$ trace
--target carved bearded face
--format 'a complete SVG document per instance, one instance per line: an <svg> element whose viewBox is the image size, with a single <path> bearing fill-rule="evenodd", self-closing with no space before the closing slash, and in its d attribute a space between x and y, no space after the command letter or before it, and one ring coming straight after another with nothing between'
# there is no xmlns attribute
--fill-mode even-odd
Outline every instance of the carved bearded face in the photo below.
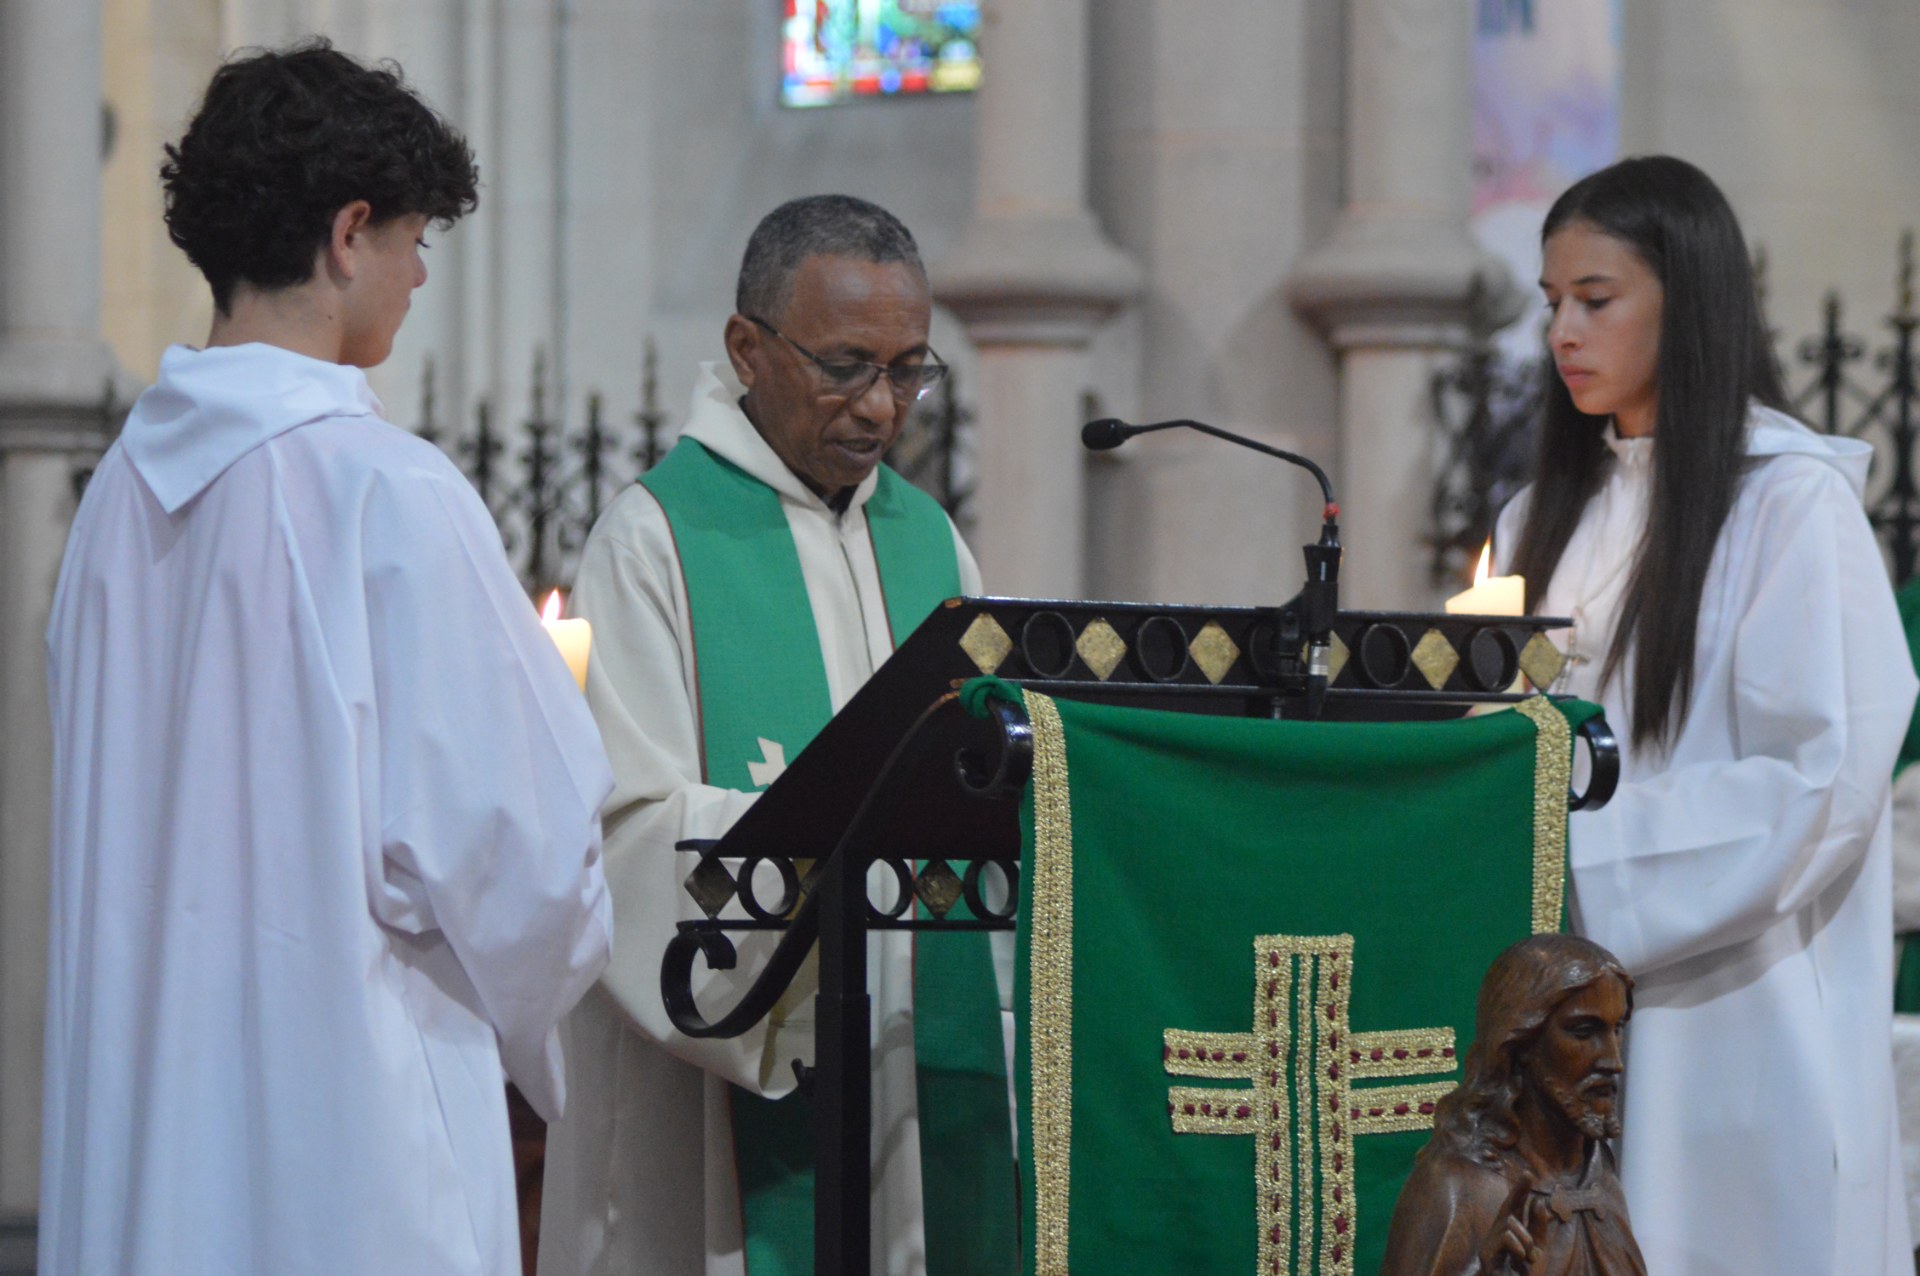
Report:
<svg viewBox="0 0 1920 1276"><path fill-rule="evenodd" d="M1619 1083L1623 1068L1622 1034L1631 1010L1627 990L1619 979L1609 974L1568 996L1556 1007L1518 1060L1525 1077L1552 1109L1558 1111L1585 1136L1595 1139L1619 1136Z"/></svg>

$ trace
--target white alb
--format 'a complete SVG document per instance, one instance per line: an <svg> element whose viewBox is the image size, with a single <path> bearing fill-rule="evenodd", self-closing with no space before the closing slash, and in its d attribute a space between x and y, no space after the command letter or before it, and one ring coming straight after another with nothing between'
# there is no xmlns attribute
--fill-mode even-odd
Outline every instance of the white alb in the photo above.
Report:
<svg viewBox="0 0 1920 1276"><path fill-rule="evenodd" d="M505 562L496 529L468 484L437 449L386 424L361 372L261 345L171 351L90 482L69 542L47 638L55 747L51 924L40 1260L45 1276L175 1276L272 1272L284 1276L518 1276L520 1264L504 1084L509 1075L548 1118L561 1114L565 1084L555 1024L605 965L612 919L599 863L597 808L611 781L587 706Z"/></svg>
<svg viewBox="0 0 1920 1276"><path fill-rule="evenodd" d="M1566 548L1538 612L1577 618L1572 692L1602 704L1624 750L1621 787L1606 808L1570 819L1572 891L1576 928L1619 955L1637 981L1628 1049L1620 1162L1634 1229L1651 1272L1699 1276L1794 1276L1910 1272L1913 1260L1899 1178L1890 1052L1892 942L1889 793L1892 766L1914 705L1916 682L1881 555L1860 504L1872 449L1862 442L1819 435L1783 414L1756 407L1748 419L1748 454L1754 459L1717 544L1701 601L1693 682L1685 724L1667 751L1632 745L1632 663L1604 688L1598 684L1628 572L1647 514L1655 440L1616 441L1606 477ZM1496 542L1508 562L1524 518L1525 494L1503 513Z"/></svg>
<svg viewBox="0 0 1920 1276"><path fill-rule="evenodd" d="M736 1039L689 1039L673 1029L660 998L660 959L679 922L704 916L682 885L694 859L673 849L676 840L721 837L758 795L703 784L695 661L685 579L665 514L652 493L635 483L610 505L584 547L573 603L595 626L596 650L586 689L615 768L616 788L607 805L607 872L619 911L617 952L601 985L567 1020L569 1074L577 1102L549 1134L540 1247L541 1276L742 1276L746 1269L727 1095L729 1082L775 1098L795 1088L792 1060L813 1061L815 972L811 959L768 1020ZM878 479L873 473L856 486L844 510L834 510L785 466L737 405L743 390L725 365L705 364L683 433L774 490L788 521L816 628L832 708L837 712L892 653L894 644L864 509ZM873 1273L877 1276L926 1270L914 1049L911 934L895 931L869 936L868 975L873 1007ZM765 963L777 935L741 935L736 968L712 973L696 961L696 998L715 1017L738 1001ZM979 593L978 568L955 532L962 590ZM996 946L1004 1000L1011 983L1011 945Z"/></svg>

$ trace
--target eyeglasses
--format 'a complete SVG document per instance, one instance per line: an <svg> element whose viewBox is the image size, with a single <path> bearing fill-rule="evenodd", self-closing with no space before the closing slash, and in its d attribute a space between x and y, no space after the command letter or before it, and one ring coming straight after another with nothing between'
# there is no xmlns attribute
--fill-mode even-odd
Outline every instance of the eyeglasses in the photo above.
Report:
<svg viewBox="0 0 1920 1276"><path fill-rule="evenodd" d="M925 398L950 369L929 349L923 362L884 365L862 360L830 360L822 358L777 330L773 325L757 317L746 316L754 323L788 344L816 367L829 393L835 397L852 400L864 395L882 375L887 378L891 394L897 402L910 403Z"/></svg>

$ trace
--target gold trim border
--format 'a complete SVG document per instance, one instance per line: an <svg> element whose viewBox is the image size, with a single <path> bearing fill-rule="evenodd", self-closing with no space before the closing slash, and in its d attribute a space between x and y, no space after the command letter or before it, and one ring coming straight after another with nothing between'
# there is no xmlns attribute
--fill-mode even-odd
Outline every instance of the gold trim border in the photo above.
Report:
<svg viewBox="0 0 1920 1276"><path fill-rule="evenodd" d="M1339 1066L1339 1050L1346 1044L1350 1030L1350 1003L1354 965L1355 940L1351 935L1340 935L1340 947L1319 957L1315 1017L1318 1071L1313 1085L1320 1114L1319 1216L1321 1272L1326 1276L1355 1276L1354 1243L1357 1233L1357 1205L1353 1139L1357 1133L1346 1111L1349 1087Z"/></svg>
<svg viewBox="0 0 1920 1276"><path fill-rule="evenodd" d="M1258 1070L1256 1036L1252 1033L1210 1033L1166 1028L1163 1033L1163 1065L1170 1075L1206 1078L1246 1079Z"/></svg>
<svg viewBox="0 0 1920 1276"><path fill-rule="evenodd" d="M1047 696L1027 690L1024 699L1034 738L1033 794L1035 835L1034 864L1030 871L1030 1118L1033 1145L1036 1276L1069 1276L1069 1216L1072 1120L1073 857L1071 809L1064 730L1056 704Z"/></svg>
<svg viewBox="0 0 1920 1276"><path fill-rule="evenodd" d="M1571 773L1571 729L1562 714L1543 696L1535 695L1515 705L1516 711L1532 720L1536 728L1536 751L1534 785L1534 873L1532 903L1532 929L1535 934L1559 932L1565 899L1568 847L1567 823Z"/></svg>
<svg viewBox="0 0 1920 1276"><path fill-rule="evenodd" d="M1456 1081L1352 1089L1348 1095L1354 1137L1417 1130L1432 1129L1435 1120L1433 1111L1421 1112L1422 1105L1430 1107L1457 1087Z"/></svg>
<svg viewBox="0 0 1920 1276"><path fill-rule="evenodd" d="M1255 1097L1253 1091L1236 1088L1170 1087L1168 1100L1172 1127L1175 1133L1248 1136L1260 1134L1260 1123L1254 1109Z"/></svg>
<svg viewBox="0 0 1920 1276"><path fill-rule="evenodd" d="M1396 1031L1354 1032L1350 1034L1348 1055L1350 1078L1356 1081L1379 1078L1430 1075L1454 1070L1459 1065L1453 1028L1440 1028Z"/></svg>
<svg viewBox="0 0 1920 1276"><path fill-rule="evenodd" d="M1294 1200L1295 1272L1313 1272L1313 1241L1318 1199L1314 1194L1317 1183L1313 1152L1316 1139L1315 1079L1312 1051L1316 1025L1312 975L1312 953L1330 950L1307 945L1327 941L1326 937L1257 936L1256 952L1264 956L1277 949L1283 956L1279 967L1295 985L1293 1085L1296 1102L1294 1131L1290 1140L1294 1157L1293 1177L1287 1182L1288 1195ZM1277 1077L1272 1080L1283 1103L1286 1079ZM1277 1000L1281 1024L1285 1024L1284 989ZM1293 976L1296 957L1298 961L1298 977Z"/></svg>

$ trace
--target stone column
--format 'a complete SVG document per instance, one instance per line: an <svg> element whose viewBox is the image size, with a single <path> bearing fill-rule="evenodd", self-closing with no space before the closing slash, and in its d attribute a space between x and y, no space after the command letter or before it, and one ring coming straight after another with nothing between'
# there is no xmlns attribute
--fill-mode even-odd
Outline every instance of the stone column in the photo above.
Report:
<svg viewBox="0 0 1920 1276"><path fill-rule="evenodd" d="M1139 269L1105 239L1086 206L1088 0L985 0L982 25L983 82L978 95L977 203L962 243L934 272L935 299L959 315L979 353L978 481L972 539L990 593L1076 598L1084 587L1084 455L1078 438L1087 374L1086 348L1096 328L1139 291Z"/></svg>
<svg viewBox="0 0 1920 1276"><path fill-rule="evenodd" d="M1347 608L1428 608L1440 602L1427 574L1426 533L1435 459L1427 393L1433 371L1463 343L1474 308L1511 315L1521 298L1504 266L1474 244L1467 229L1471 189L1471 8L1448 0L1349 0L1346 206L1331 238L1298 263L1289 293L1297 308L1320 326L1340 355L1341 501L1344 545L1341 602Z"/></svg>
<svg viewBox="0 0 1920 1276"><path fill-rule="evenodd" d="M75 474L105 446L108 395L127 392L99 332L102 125L100 6L71 0L8 0L0 6L0 1214L11 1230L37 1206L41 1072L45 977L51 733L46 701L43 641L54 584L76 498Z"/></svg>

